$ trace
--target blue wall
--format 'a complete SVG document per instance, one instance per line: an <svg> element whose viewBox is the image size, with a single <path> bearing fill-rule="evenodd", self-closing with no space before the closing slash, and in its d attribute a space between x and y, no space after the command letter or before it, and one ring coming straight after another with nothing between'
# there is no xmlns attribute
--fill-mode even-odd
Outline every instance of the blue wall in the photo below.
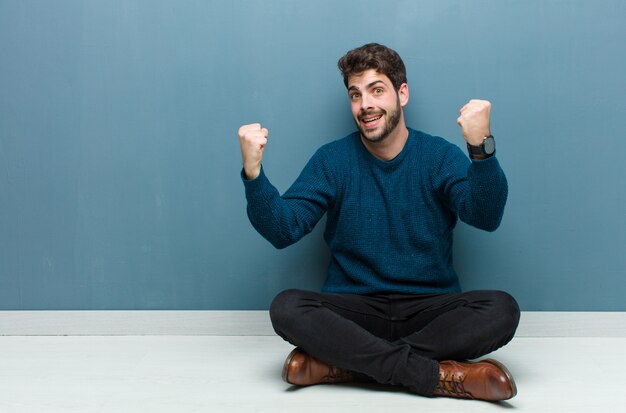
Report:
<svg viewBox="0 0 626 413"><path fill-rule="evenodd" d="M279 190L285 191L317 147L353 131L345 90L335 64L345 51L370 41L385 43L399 52L407 63L411 100L407 109L408 124L415 128L446 137L462 147L464 143L455 122L459 107L472 97L492 100L492 130L498 140L498 156L510 180L510 198L502 225L494 235L460 225L456 231L455 264L465 288L501 288L515 294L524 310L626 310L626 184L626 139L624 124L626 117L626 4L622 1L338 1L174 1L158 0L44 1L0 0L0 309L266 309L274 294L287 287L319 288L329 254L321 238L322 225L297 245L277 252L253 230L246 218L244 192L239 176L241 160L236 133L240 124L260 121L271 130L264 163L266 171Z"/></svg>

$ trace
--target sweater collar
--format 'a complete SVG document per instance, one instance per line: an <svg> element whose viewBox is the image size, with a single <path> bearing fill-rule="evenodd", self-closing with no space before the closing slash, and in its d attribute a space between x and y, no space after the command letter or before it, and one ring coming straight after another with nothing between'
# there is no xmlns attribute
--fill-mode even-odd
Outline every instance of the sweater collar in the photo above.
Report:
<svg viewBox="0 0 626 413"><path fill-rule="evenodd" d="M415 132L412 128L407 128L409 134L406 142L404 146L398 155L394 158L388 161L381 160L369 152L361 140L359 132L355 132L354 137L355 135L356 144L361 152L364 154L365 158L374 164L382 168L392 168L400 164L406 156L410 149L414 144L415 140Z"/></svg>

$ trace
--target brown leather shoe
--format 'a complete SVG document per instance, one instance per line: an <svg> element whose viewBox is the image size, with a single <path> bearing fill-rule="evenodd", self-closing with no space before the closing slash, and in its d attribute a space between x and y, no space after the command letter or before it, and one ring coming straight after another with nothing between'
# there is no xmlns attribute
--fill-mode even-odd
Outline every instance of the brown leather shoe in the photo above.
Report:
<svg viewBox="0 0 626 413"><path fill-rule="evenodd" d="M440 362L440 381L434 393L435 396L439 396L496 401L506 400L514 397L517 393L516 385L511 374L504 365L492 359L487 359L477 362L468 362L444 361Z"/></svg>
<svg viewBox="0 0 626 413"><path fill-rule="evenodd" d="M286 359L283 369L282 376L283 380L294 385L305 386L325 383L329 384L353 381L353 376L352 372L328 365L312 357L298 347L293 350Z"/></svg>

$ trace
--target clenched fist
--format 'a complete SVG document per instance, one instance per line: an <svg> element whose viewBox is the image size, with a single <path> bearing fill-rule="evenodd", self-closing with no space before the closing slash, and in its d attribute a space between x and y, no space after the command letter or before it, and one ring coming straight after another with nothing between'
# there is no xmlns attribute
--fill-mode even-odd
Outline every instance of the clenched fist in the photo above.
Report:
<svg viewBox="0 0 626 413"><path fill-rule="evenodd" d="M265 128L261 128L260 123L253 123L255 124L244 125L239 128L238 135L241 148L244 172L248 179L256 179L260 173L262 156L268 139L268 130Z"/></svg>
<svg viewBox="0 0 626 413"><path fill-rule="evenodd" d="M490 136L490 116L491 104L489 101L485 100L472 99L460 109L460 115L457 120L464 138L470 145L477 146L481 145L485 136Z"/></svg>

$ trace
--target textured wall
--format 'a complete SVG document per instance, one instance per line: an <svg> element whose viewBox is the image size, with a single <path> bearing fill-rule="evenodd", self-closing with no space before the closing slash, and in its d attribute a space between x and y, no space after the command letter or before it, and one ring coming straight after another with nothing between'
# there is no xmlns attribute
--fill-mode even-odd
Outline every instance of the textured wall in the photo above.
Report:
<svg viewBox="0 0 626 413"><path fill-rule="evenodd" d="M459 107L472 97L492 100L492 130L498 141L498 156L510 182L510 197L501 229L490 235L460 224L456 233L455 264L465 288L500 288L515 294L524 310L626 311L626 206L624 120L626 116L625 2L619 1L386 1L108 1L0 1L0 309L266 309L274 294L287 287L318 288L323 280L328 254L321 238L323 222L304 241L277 252L253 230L246 217L236 132L241 123L261 122L271 130L264 163L269 178L284 192L318 146L353 131L346 94L335 63L345 51L370 41L384 43L401 53L407 66L411 98L406 115L410 126L464 145L455 121Z"/></svg>

